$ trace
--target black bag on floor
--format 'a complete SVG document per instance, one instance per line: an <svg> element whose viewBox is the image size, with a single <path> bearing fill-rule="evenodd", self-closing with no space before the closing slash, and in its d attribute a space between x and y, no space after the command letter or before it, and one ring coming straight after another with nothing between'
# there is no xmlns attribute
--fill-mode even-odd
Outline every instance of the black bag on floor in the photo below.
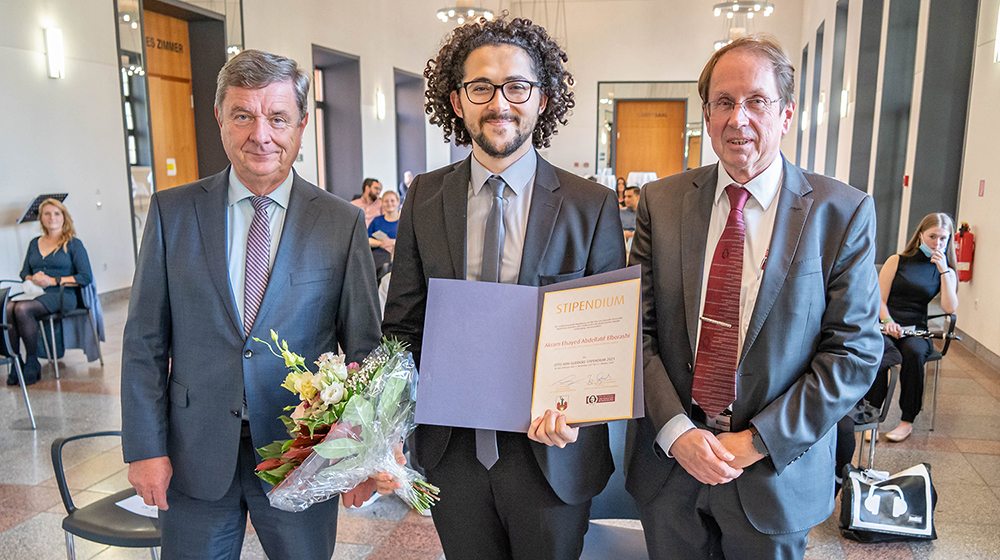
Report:
<svg viewBox="0 0 1000 560"><path fill-rule="evenodd" d="M891 542L918 539L932 540L937 538L933 520L933 512L937 499L937 494L931 482L930 464L922 463L882 480L870 477L867 470L860 470L849 464L844 466L843 477L844 483L841 495L840 532L845 538L863 543Z"/></svg>

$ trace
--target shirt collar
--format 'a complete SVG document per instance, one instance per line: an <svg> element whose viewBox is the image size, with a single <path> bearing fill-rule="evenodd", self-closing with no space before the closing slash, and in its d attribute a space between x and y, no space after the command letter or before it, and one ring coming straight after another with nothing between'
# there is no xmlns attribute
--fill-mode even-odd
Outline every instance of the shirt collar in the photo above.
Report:
<svg viewBox="0 0 1000 560"><path fill-rule="evenodd" d="M742 185L760 205L766 211L774 199L782 183L783 165L783 157L780 153L766 169L747 183ZM715 197L716 205L725 194L725 188L733 183L740 184L729 176L720 159L718 166L718 179Z"/></svg>
<svg viewBox="0 0 1000 560"><path fill-rule="evenodd" d="M532 148L520 158L499 174L516 195L521 195L535 174L537 166L537 158L536 151ZM471 183L474 195L478 195L488 178L495 174L483 166L473 155L471 170Z"/></svg>
<svg viewBox="0 0 1000 560"><path fill-rule="evenodd" d="M244 199L255 196L238 178L230 165L228 195L228 205L232 206ZM287 210L294 173L290 170L285 180L273 191L266 196L282 208Z"/></svg>

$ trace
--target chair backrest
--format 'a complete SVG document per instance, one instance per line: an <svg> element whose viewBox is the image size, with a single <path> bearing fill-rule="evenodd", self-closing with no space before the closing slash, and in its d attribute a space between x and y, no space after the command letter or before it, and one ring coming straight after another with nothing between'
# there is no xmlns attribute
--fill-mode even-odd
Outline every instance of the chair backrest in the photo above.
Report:
<svg viewBox="0 0 1000 560"><path fill-rule="evenodd" d="M82 439L97 437L112 436L121 437L121 431L106 431L83 434L56 439L51 446L51 457L55 476L59 491L65 508L68 514L72 513L77 509L73 503L66 479L63 465L62 454L62 449L65 444L71 441Z"/></svg>
<svg viewBox="0 0 1000 560"><path fill-rule="evenodd" d="M947 318L948 328L944 337L944 343L942 348L940 351L941 357L947 354L956 326L957 318L954 313L941 313L943 314L929 315L928 320L939 318Z"/></svg>
<svg viewBox="0 0 1000 560"><path fill-rule="evenodd" d="M9 325L7 319L7 305L10 287L0 288L0 331L2 331L0 347L0 356L9 357L13 357L13 348L10 338Z"/></svg>

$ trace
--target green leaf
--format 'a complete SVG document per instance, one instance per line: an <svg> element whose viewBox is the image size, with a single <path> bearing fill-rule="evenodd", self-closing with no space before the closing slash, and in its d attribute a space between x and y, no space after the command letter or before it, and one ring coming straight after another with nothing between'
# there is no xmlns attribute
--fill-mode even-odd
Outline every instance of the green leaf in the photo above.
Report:
<svg viewBox="0 0 1000 560"><path fill-rule="evenodd" d="M285 427L287 432L291 435L297 429L297 425L295 421L288 416L282 415L277 419L281 420Z"/></svg>
<svg viewBox="0 0 1000 560"><path fill-rule="evenodd" d="M349 437L327 440L313 447L313 451L327 459L339 459L360 453L368 447L367 443Z"/></svg>
<svg viewBox="0 0 1000 560"><path fill-rule="evenodd" d="M400 402L400 398L406 386L407 379L399 377L388 377L379 398L379 418L384 421L391 419L398 409Z"/></svg>
<svg viewBox="0 0 1000 560"><path fill-rule="evenodd" d="M283 453L284 453L283 446L285 442L279 441L274 441L274 442L264 447L256 449L258 453L264 460L280 458Z"/></svg>

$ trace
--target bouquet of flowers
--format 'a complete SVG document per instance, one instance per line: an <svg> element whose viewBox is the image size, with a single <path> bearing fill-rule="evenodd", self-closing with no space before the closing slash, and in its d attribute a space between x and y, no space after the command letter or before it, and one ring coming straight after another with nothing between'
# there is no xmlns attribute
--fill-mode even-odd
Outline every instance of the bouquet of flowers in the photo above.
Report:
<svg viewBox="0 0 1000 560"><path fill-rule="evenodd" d="M303 357L290 351L286 341L278 342L278 335L272 329L271 338L278 352L267 341L255 340L267 345L276 356L283 358L290 371L281 387L299 395L299 406L285 408L292 414L278 418L285 424L291 439L275 442L257 450L263 460L256 468L257 476L276 486L267 494L271 505L284 511L297 512L340 493L347 492L377 472L389 472L402 484L395 493L418 510L427 510L437 498L438 489L430 484L418 473L396 462L393 449L413 428L416 379L416 369L411 355L399 341L384 339L361 364L345 364L344 356L329 352L321 355L316 363L319 372L313 373L307 368Z"/></svg>

